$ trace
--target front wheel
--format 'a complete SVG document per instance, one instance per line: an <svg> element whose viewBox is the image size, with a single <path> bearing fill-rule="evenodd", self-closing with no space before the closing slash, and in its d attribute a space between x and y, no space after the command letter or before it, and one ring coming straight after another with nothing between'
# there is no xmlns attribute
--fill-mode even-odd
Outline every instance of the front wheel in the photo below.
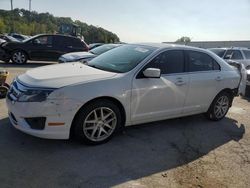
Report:
<svg viewBox="0 0 250 188"><path fill-rule="evenodd" d="M18 64L25 64L27 61L27 57L26 53L20 50L17 50L13 52L11 58L12 62Z"/></svg>
<svg viewBox="0 0 250 188"><path fill-rule="evenodd" d="M221 93L215 97L215 98L206 114L206 117L211 120L216 121L218 121L224 118L226 115L231 105L232 101L232 97L229 93L225 92L223 92Z"/></svg>
<svg viewBox="0 0 250 188"><path fill-rule="evenodd" d="M94 102L81 109L73 123L74 130L74 134L78 140L82 141L88 144L96 145L99 144L104 143L110 140L114 134L119 128L121 125L121 114L119 108L112 102L108 100L98 100Z"/></svg>

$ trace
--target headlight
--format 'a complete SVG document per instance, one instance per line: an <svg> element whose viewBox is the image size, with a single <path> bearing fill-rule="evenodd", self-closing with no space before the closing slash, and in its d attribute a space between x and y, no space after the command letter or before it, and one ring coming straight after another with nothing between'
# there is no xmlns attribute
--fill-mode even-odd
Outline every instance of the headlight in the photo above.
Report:
<svg viewBox="0 0 250 188"><path fill-rule="evenodd" d="M51 92L53 92L53 90L27 90L23 92L22 92L18 98L18 101L21 102L40 102L45 101Z"/></svg>

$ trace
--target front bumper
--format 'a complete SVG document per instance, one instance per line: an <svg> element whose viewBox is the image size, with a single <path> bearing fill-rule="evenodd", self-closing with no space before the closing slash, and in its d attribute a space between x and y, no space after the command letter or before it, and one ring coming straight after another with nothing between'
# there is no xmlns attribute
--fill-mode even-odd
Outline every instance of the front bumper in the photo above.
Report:
<svg viewBox="0 0 250 188"><path fill-rule="evenodd" d="M0 47L0 60L5 61L10 59L10 54L6 52L3 48Z"/></svg>
<svg viewBox="0 0 250 188"><path fill-rule="evenodd" d="M49 139L68 139L70 135L70 128L75 114L77 110L77 105L73 103L69 104L67 103L73 101L56 101L58 102L47 101L39 103L37 102L17 102L11 101L11 99L7 97L6 102L8 108L10 121L14 127L23 132L37 137ZM36 118L38 117L45 117L46 119L45 124L42 130L38 130L31 127L27 121L27 118ZM54 122L61 122L60 127ZM53 125L49 125L53 123Z"/></svg>

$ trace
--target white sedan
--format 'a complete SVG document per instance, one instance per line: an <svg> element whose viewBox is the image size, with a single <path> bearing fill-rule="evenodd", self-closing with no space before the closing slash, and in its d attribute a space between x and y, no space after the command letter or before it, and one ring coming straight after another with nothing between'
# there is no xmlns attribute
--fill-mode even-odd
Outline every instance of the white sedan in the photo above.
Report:
<svg viewBox="0 0 250 188"><path fill-rule="evenodd" d="M18 129L26 133L39 137L53 139L67 139L72 135L88 144L98 144L108 141L121 127L202 113L212 120L220 120L226 115L232 104L234 96L238 94L238 88L240 84L240 76L238 72L215 54L206 50L184 46L161 44L132 44L124 45L109 51L95 58L86 65L79 63L71 63L47 66L29 70L24 74L17 77L13 82L7 97L7 104L11 123Z"/></svg>

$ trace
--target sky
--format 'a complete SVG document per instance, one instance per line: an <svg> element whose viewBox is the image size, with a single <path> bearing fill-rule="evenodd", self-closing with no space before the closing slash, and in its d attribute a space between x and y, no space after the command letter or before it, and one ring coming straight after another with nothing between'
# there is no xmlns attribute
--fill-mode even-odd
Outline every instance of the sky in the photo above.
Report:
<svg viewBox="0 0 250 188"><path fill-rule="evenodd" d="M55 16L70 17L74 20L79 20L97 26L102 27L117 34L121 41L126 42L172 42L183 36L188 36L193 41L206 41L229 40L250 40L250 0L32 0L32 10L39 12L49 12ZM29 5L29 0L13 0L13 4L14 8L23 8L28 9ZM10 0L0 0L0 9L10 10Z"/></svg>

